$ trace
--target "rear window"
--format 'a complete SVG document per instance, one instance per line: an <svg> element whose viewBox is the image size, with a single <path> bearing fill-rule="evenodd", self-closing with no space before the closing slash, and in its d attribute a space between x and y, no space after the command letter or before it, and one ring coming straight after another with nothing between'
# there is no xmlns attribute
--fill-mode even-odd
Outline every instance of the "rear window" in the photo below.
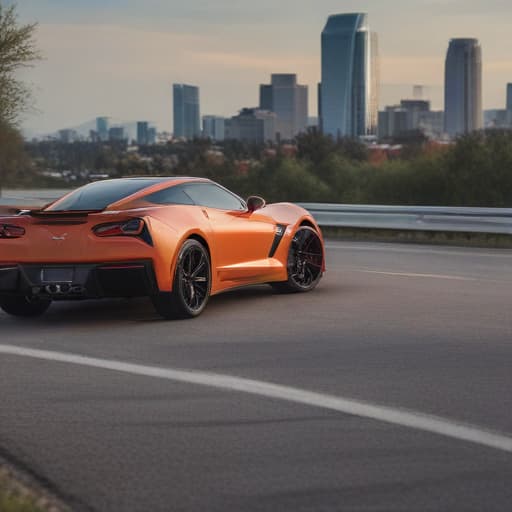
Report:
<svg viewBox="0 0 512 512"><path fill-rule="evenodd" d="M53 211L101 210L105 209L109 205L118 201L148 187L163 181L162 179L154 179L127 179L109 180L92 183L78 189L66 197L49 206L46 210Z"/></svg>

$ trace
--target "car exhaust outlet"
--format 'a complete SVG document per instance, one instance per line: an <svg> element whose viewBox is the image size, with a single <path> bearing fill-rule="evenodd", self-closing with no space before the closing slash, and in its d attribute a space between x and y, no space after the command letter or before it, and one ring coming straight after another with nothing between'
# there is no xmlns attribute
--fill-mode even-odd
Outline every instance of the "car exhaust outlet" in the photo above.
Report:
<svg viewBox="0 0 512 512"><path fill-rule="evenodd" d="M63 294L68 294L71 290L71 286L68 284L64 284L60 285L60 292Z"/></svg>
<svg viewBox="0 0 512 512"><path fill-rule="evenodd" d="M45 289L46 292L51 295L61 295L68 294L71 290L71 286L68 284L52 284L46 286Z"/></svg>

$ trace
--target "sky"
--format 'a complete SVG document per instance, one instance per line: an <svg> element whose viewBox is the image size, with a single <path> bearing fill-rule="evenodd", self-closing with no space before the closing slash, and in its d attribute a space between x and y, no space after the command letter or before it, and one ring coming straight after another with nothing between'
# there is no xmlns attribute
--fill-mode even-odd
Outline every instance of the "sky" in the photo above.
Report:
<svg viewBox="0 0 512 512"><path fill-rule="evenodd" d="M258 84L269 82L271 73L298 73L299 82L309 86L309 115L316 116L316 85L320 78L320 35L328 15L347 12L368 12L370 26L379 36L381 90L380 106L398 103L401 98L412 97L412 84L423 84L434 109L443 109L444 60L449 40L453 37L476 37L481 41L484 63L483 72L484 108L504 108L506 82L512 82L512 0L209 0L17 0L17 8L20 22L38 22L37 42L45 58L33 68L23 72L22 78L33 84L37 110L25 118L23 126L28 135L41 134L79 125L98 116L108 116L117 120L149 120L161 130L172 131L172 83L188 83L201 86L201 114L232 116L242 107L258 105ZM5 6L13 0L0 0Z"/></svg>

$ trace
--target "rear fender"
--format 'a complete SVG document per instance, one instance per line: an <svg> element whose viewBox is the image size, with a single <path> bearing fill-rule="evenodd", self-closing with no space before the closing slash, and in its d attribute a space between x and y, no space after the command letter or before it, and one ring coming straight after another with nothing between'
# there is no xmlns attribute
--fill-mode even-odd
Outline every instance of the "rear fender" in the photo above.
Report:
<svg viewBox="0 0 512 512"><path fill-rule="evenodd" d="M179 252L183 244L190 238L199 238L201 242L205 244L210 256L210 261L212 281L212 293L217 287L216 273L212 270L215 268L214 263L214 259L207 234L200 230L189 230L178 239L170 262L169 263L170 272L169 277L170 281L168 290L172 291L173 283L177 265Z"/></svg>

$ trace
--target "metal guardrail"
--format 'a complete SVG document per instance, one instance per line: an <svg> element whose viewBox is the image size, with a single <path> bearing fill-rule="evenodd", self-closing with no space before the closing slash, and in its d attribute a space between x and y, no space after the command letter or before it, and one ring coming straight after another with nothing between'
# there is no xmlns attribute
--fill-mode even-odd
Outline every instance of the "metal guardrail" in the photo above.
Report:
<svg viewBox="0 0 512 512"><path fill-rule="evenodd" d="M336 227L401 230L432 231L461 232L474 232L494 234L512 234L512 208L433 207L417 206L395 206L353 205L314 203L299 203L308 210L322 227ZM62 190L6 191L4 196L0 197L0 206L15 206L21 204L25 206L40 205L63 195L67 190Z"/></svg>
<svg viewBox="0 0 512 512"><path fill-rule="evenodd" d="M302 207L306 208L322 227L348 227L355 228L430 231L463 232L473 232L497 234L512 234L512 208L482 208L448 207L392 206L350 205L313 203L301 203Z"/></svg>
<svg viewBox="0 0 512 512"><path fill-rule="evenodd" d="M15 206L19 204L30 205L42 205L54 200L62 196L72 189L40 189L26 190L4 189L0 197L0 205L11 206Z"/></svg>

